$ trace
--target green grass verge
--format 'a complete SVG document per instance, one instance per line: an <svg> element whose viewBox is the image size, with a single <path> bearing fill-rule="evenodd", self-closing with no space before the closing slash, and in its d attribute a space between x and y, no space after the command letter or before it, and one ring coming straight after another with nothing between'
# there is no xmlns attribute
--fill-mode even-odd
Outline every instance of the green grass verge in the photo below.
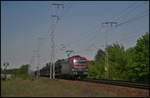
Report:
<svg viewBox="0 0 150 98"><path fill-rule="evenodd" d="M43 96L48 97L52 96L50 97L101 97L112 96L110 95L106 95L108 94L104 93L98 89L94 87L90 87L85 85L81 85L73 83L63 81L59 80L50 80L47 78L41 78L34 80L31 79L33 78L17 78L13 79L4 81L1 81L1 95L2 97L7 96L18 96L29 97L29 96L34 97Z"/></svg>

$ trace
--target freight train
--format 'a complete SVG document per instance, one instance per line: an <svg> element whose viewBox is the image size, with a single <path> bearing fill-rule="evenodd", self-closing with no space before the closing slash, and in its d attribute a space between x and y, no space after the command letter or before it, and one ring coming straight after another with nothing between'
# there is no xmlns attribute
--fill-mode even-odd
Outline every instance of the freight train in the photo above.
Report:
<svg viewBox="0 0 150 98"><path fill-rule="evenodd" d="M62 78L67 77L76 79L79 78L81 79L87 76L88 72L88 61L86 57L82 57L78 55L77 55L70 57L66 59L60 60L60 61L55 63L55 75L56 79L58 77L64 77ZM43 76L49 76L49 68L50 70L49 66L47 66L43 68L40 70L40 75Z"/></svg>

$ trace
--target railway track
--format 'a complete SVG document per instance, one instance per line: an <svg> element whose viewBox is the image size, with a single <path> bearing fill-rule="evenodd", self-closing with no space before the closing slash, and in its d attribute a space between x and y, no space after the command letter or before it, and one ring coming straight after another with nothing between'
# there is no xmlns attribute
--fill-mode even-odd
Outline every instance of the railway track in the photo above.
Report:
<svg viewBox="0 0 150 98"><path fill-rule="evenodd" d="M149 89L149 84L144 84L129 82L117 80L111 80L97 79L93 79L88 78L80 80L81 81L89 82L98 83L108 84L113 85L122 86L134 88L147 89Z"/></svg>
<svg viewBox="0 0 150 98"><path fill-rule="evenodd" d="M90 78L80 79L76 80L68 78L64 78L67 80L80 81L88 82L99 83L112 85L121 86L135 88L145 89L149 89L149 84L143 84L131 82L124 81L118 80L112 80L98 79L94 79ZM62 78L57 78L60 79L64 79Z"/></svg>

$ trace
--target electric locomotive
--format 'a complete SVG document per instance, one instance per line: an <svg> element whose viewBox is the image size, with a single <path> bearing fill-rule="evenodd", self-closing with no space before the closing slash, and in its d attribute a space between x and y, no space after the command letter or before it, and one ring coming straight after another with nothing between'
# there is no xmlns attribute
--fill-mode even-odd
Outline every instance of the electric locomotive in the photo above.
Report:
<svg viewBox="0 0 150 98"><path fill-rule="evenodd" d="M63 60L61 63L62 64L56 64L55 67L55 73L56 77L63 76L67 76L68 78L68 76L72 78L85 78L83 77L87 76L88 72L88 64L87 59L86 57L82 57L78 55L74 56L73 56Z"/></svg>

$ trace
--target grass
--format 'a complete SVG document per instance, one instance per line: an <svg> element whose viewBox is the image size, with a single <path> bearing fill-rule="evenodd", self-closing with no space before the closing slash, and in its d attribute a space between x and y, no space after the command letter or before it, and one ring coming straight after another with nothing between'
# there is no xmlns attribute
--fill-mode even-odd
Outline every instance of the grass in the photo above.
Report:
<svg viewBox="0 0 150 98"><path fill-rule="evenodd" d="M2 97L6 97L11 96L11 97L15 96L32 97L36 97L40 96L45 97L78 97L94 97L98 96L101 97L112 96L101 92L100 90L94 87L90 87L85 85L81 85L73 83L71 83L59 80L50 80L47 78L40 78L36 80L33 80L25 78L26 79L20 78L16 78L14 79L3 81L1 81L1 95Z"/></svg>

